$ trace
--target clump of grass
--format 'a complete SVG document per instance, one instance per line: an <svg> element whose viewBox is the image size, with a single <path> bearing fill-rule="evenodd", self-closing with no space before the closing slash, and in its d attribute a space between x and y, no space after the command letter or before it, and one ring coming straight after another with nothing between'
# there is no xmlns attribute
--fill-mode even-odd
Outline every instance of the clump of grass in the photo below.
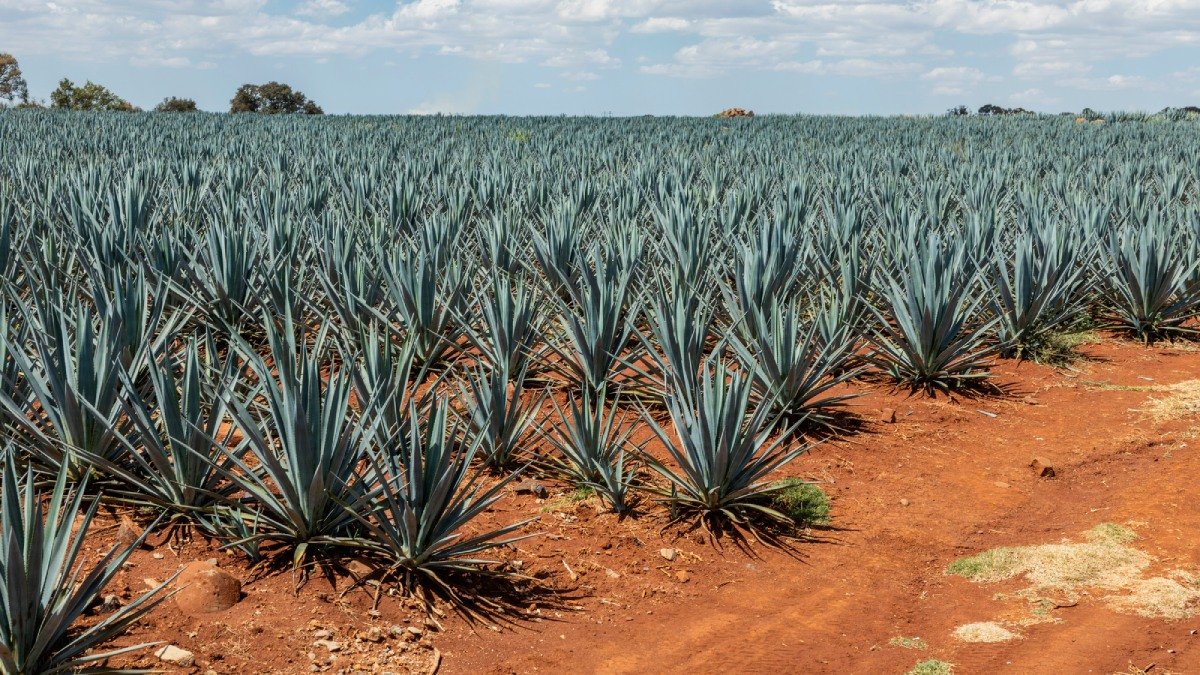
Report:
<svg viewBox="0 0 1200 675"><path fill-rule="evenodd" d="M596 491L590 486L577 486L569 495L568 497L571 502L582 502L596 495Z"/></svg>
<svg viewBox="0 0 1200 675"><path fill-rule="evenodd" d="M1076 350L1080 345L1091 344L1097 344L1101 341L1099 335L1090 329L1077 332L1050 332L1027 347L1023 356L1037 363L1057 367L1067 367L1085 357Z"/></svg>
<svg viewBox="0 0 1200 675"><path fill-rule="evenodd" d="M1113 523L1101 523L1094 527L1085 534L1089 541L1096 543L1108 542L1121 545L1130 543L1136 539L1137 535L1129 528Z"/></svg>
<svg viewBox="0 0 1200 675"><path fill-rule="evenodd" d="M985 551L976 555L958 559L949 564L946 569L946 574L961 576L977 582L997 581L1012 577L1016 574L1020 561L1019 557L1014 549L1002 547Z"/></svg>
<svg viewBox="0 0 1200 675"><path fill-rule="evenodd" d="M787 516L798 525L824 525L830 523L830 502L828 497L818 485L792 477L779 482L771 492L771 508Z"/></svg>
<svg viewBox="0 0 1200 675"><path fill-rule="evenodd" d="M906 649L923 650L927 648L927 643L922 639L918 637L910 637L898 636L889 640L889 645Z"/></svg>
<svg viewBox="0 0 1200 675"><path fill-rule="evenodd" d="M905 675L950 675L953 671L953 665L947 662L935 659L928 659L917 664Z"/></svg>

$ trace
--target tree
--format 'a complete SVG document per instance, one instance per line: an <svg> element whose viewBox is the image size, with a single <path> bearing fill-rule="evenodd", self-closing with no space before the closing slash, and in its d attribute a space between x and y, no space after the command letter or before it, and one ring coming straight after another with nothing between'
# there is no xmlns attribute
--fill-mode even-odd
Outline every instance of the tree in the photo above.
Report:
<svg viewBox="0 0 1200 675"><path fill-rule="evenodd" d="M947 116L966 116L970 115L969 109L964 105L958 105L947 110Z"/></svg>
<svg viewBox="0 0 1200 675"><path fill-rule="evenodd" d="M240 87L231 101L230 113L294 114L299 113L312 115L323 114L323 110L313 101L308 99L302 92L293 89L288 85L273 81L262 85L245 84Z"/></svg>
<svg viewBox="0 0 1200 675"><path fill-rule="evenodd" d="M1020 107L1013 108L1009 109L1004 107L992 104L986 104L978 109L979 115L1020 115L1033 114L1033 112Z"/></svg>
<svg viewBox="0 0 1200 675"><path fill-rule="evenodd" d="M192 99L173 97L166 98L154 108L154 112L198 112L197 103Z"/></svg>
<svg viewBox="0 0 1200 675"><path fill-rule="evenodd" d="M77 87L68 79L64 78L55 91L51 93L51 104L53 108L72 110L100 110L134 112L137 108L101 85L88 81L83 86Z"/></svg>
<svg viewBox="0 0 1200 675"><path fill-rule="evenodd" d="M0 99L9 103L16 101L23 103L28 102L28 88L16 58L9 53L0 53Z"/></svg>

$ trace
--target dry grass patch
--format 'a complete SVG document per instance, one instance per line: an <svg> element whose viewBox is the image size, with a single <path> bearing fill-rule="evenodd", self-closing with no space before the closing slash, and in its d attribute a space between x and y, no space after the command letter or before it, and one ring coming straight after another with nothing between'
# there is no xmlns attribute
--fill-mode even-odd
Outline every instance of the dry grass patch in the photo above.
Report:
<svg viewBox="0 0 1200 675"><path fill-rule="evenodd" d="M1200 380L1189 380L1155 389L1167 394L1166 396L1149 398L1144 407L1138 410L1149 415L1153 420L1160 422L1192 416L1200 415Z"/></svg>
<svg viewBox="0 0 1200 675"><path fill-rule="evenodd" d="M1135 537L1131 531L1118 525L1101 524L1086 533L1087 541L1080 543L1065 543L1017 547L1006 547L989 550L977 555L957 560L947 567L947 573L966 577L980 583L996 582L1022 575L1036 587L1068 590L1083 586L1114 589L1126 587L1132 579L1136 579L1150 564L1151 556L1126 545Z"/></svg>
<svg viewBox="0 0 1200 675"><path fill-rule="evenodd" d="M954 636L963 642L976 643L992 643L1009 641L1022 637L1010 631L998 623L992 622L979 622L963 625L955 630Z"/></svg>
<svg viewBox="0 0 1200 675"><path fill-rule="evenodd" d="M1109 606L1117 611L1136 614L1148 618L1183 619L1193 617L1200 609L1200 590L1190 583L1182 583L1174 579L1159 577L1136 581L1129 586L1129 595L1110 596L1105 599Z"/></svg>
<svg viewBox="0 0 1200 675"><path fill-rule="evenodd" d="M978 583L990 583L1021 576L1032 585L1014 594L1026 599L1033 608L1033 622L1050 621L1049 610L1063 605L1043 596L1042 591L1058 591L1073 603L1085 588L1119 592L1102 598L1114 610L1154 618L1181 619L1200 614L1200 590L1195 579L1181 571L1173 572L1173 578L1143 576L1154 558L1129 545L1137 536L1126 527L1104 522L1085 533L1085 541L994 549L954 561L946 568L946 573L962 576ZM979 630L990 624L968 624L954 633L964 641L989 641L969 639L962 634L963 629Z"/></svg>

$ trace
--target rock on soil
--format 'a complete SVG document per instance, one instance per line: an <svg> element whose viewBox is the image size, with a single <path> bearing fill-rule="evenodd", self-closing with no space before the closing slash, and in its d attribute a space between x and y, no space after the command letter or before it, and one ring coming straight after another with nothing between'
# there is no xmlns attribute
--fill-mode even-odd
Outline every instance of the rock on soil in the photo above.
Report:
<svg viewBox="0 0 1200 675"><path fill-rule="evenodd" d="M1030 464L1031 467L1038 476L1042 478L1052 478L1056 476L1056 470L1049 460L1042 457L1035 457Z"/></svg>
<svg viewBox="0 0 1200 675"><path fill-rule="evenodd" d="M186 566L175 582L175 587L180 589L174 596L175 601L180 610L187 614L198 614L224 611L235 605L241 598L241 585L237 579L211 562L203 561L195 561Z"/></svg>
<svg viewBox="0 0 1200 675"><path fill-rule="evenodd" d="M192 652L180 648L173 645L163 646L154 655L162 661L184 667L191 667L194 663L194 656Z"/></svg>

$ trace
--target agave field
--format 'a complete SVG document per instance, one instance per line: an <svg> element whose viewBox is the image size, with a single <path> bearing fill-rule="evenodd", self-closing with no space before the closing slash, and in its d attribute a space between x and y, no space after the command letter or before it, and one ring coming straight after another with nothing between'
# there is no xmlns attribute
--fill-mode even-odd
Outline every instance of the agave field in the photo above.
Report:
<svg viewBox="0 0 1200 675"><path fill-rule="evenodd" d="M523 581L502 563L507 546L537 533L536 514L483 528L480 518L529 477L591 492L624 519L660 514L674 527L756 544L792 539L796 526L774 499L783 467L827 438L856 433L855 397L870 388L897 388L918 397L1002 397L988 372L1000 359L1061 359L1059 335L1086 325L1139 343L1192 339L1200 304L1200 128L1189 122L1075 124L1070 118L946 119L763 117L745 120L675 119L296 117L19 112L0 113L0 415L3 419L3 525L0 547L0 673L65 672L110 657L103 644L166 598L161 585L103 620L74 629L133 548L119 545L93 567L77 555L98 510L134 513L144 527L178 542L209 538L265 572L296 576L352 558L384 571L383 584L479 611L494 605L485 590Z"/></svg>

